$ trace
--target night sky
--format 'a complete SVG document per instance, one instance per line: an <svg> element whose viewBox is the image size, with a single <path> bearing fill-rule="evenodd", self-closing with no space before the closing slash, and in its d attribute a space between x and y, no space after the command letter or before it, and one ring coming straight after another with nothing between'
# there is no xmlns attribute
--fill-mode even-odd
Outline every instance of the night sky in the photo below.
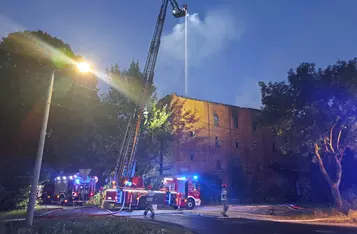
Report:
<svg viewBox="0 0 357 234"><path fill-rule="evenodd" d="M356 56L357 48L356 12L357 0L317 0L311 1L281 0L219 0L179 0L180 4L187 3L189 7L189 96L229 104L260 108L260 93L257 81L268 81L285 80L289 68L295 68L302 62L315 62L319 68L334 63L339 59L346 60ZM121 68L127 68L132 59L138 59L143 68L161 3L161 0L38 0L0 0L0 36L4 37L10 32L26 29L35 30L42 30L68 43L76 53L82 55L102 70L117 62ZM184 70L183 21L175 19L168 13L156 70L155 81L160 96L174 92L184 95Z"/></svg>

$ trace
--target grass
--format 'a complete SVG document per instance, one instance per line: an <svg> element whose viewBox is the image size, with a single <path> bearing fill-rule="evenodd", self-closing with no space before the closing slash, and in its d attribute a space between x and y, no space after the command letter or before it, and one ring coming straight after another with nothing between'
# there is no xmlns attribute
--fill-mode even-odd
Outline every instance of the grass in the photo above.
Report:
<svg viewBox="0 0 357 234"><path fill-rule="evenodd" d="M19 209L17 210L5 211L1 211L0 214L0 220L8 219L23 218L26 216L26 209ZM46 212L47 211L52 210L54 209L38 206L36 206L35 211L38 213Z"/></svg>
<svg viewBox="0 0 357 234"><path fill-rule="evenodd" d="M352 223L357 224L357 211L350 210L349 214L347 215L343 213L333 209L318 209L316 210L310 214L300 214L292 212L291 213L287 212L286 212L284 216L276 216L276 218L290 220L288 219L299 220L309 220L320 219L324 219L323 222L330 223Z"/></svg>
<svg viewBox="0 0 357 234"><path fill-rule="evenodd" d="M18 218L20 218L25 217L26 211L26 209L19 209L21 210L16 210L6 211L0 212L0 219Z"/></svg>
<svg viewBox="0 0 357 234"><path fill-rule="evenodd" d="M192 234L194 233L184 228L174 225L165 225L157 223L148 222L144 220L137 220L126 218L105 217L87 218L63 219L52 219L36 220L32 228L26 228L24 222L11 223L7 223L6 226L0 227L0 233L19 234L58 234L100 234L109 233L132 234Z"/></svg>

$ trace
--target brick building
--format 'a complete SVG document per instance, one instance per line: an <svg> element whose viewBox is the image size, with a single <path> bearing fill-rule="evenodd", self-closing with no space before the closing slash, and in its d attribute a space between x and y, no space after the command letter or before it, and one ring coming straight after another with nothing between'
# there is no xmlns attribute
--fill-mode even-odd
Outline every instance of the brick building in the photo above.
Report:
<svg viewBox="0 0 357 234"><path fill-rule="evenodd" d="M275 147L274 139L271 130L259 127L258 121L259 110L228 105L201 100L179 96L178 97L175 93L169 96L172 102L177 101L181 103L184 110L194 112L197 116L199 120L195 123L194 130L188 134L191 136L185 141L177 141L175 145L173 154L174 158L173 167L173 173L193 173L214 175L220 179L221 183L225 183L231 186L235 190L239 191L245 188L245 194L249 197L254 197L254 193L265 194L261 196L268 197L269 192L272 194L289 182L269 168L270 165L280 159Z"/></svg>

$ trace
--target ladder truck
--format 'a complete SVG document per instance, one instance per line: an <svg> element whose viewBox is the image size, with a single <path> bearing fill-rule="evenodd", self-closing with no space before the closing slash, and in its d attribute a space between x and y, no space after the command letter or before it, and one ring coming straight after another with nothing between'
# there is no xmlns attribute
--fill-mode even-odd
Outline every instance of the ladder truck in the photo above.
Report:
<svg viewBox="0 0 357 234"><path fill-rule="evenodd" d="M148 90L153 83L154 73L155 67L160 45L161 37L166 17L166 14L169 3L172 8L172 13L175 18L181 18L186 16L187 12L187 6L185 3L181 8L178 4L176 0L162 0L162 4L159 13L154 33L150 46L143 72L144 86L143 96L141 98L141 103L134 111L129 120L116 164L114 175L111 182L111 188L106 190L103 207L106 208L110 208L110 205L115 204L121 205L122 209L125 207L130 209L135 207L139 208L143 208L145 201L144 199L147 193L144 187L143 181L141 177L134 177L136 164L135 155L143 124L143 118L145 117L146 101L149 97ZM181 201L186 199L178 191L164 190L155 191L155 197L157 204L169 205L177 207L180 207ZM200 203L199 195L197 195L195 205L201 204Z"/></svg>

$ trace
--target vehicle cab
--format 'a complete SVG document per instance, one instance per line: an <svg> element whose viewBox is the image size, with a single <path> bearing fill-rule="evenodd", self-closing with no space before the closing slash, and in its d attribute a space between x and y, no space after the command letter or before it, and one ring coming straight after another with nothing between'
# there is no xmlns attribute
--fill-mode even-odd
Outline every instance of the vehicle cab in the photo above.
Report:
<svg viewBox="0 0 357 234"><path fill-rule="evenodd" d="M196 206L200 206L201 204L200 194L199 187L199 183L198 176L194 175L195 176L188 176L170 177L164 178L163 182L163 186L166 190L167 191L171 192L175 192L177 193L178 205L180 207L184 207L189 209L193 209Z"/></svg>

